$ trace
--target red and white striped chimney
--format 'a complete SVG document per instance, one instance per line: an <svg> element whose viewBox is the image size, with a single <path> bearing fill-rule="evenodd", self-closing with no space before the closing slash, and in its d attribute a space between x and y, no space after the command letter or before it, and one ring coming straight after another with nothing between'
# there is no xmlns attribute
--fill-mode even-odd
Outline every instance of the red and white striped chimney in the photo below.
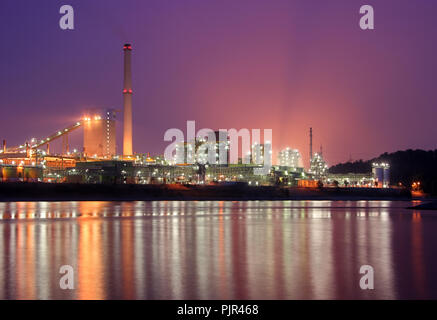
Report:
<svg viewBox="0 0 437 320"><path fill-rule="evenodd" d="M123 100L123 109L124 114L123 133L123 157L133 156L132 143L132 84L131 61L131 56L132 48L131 44L125 44L123 48L124 52L124 77Z"/></svg>

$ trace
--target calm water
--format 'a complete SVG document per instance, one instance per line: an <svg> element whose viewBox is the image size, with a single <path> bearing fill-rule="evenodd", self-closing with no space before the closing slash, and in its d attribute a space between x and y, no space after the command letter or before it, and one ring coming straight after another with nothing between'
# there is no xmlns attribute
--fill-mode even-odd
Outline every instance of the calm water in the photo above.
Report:
<svg viewBox="0 0 437 320"><path fill-rule="evenodd" d="M0 299L382 299L437 298L437 211L424 212L405 210L412 202L366 201L269 201L243 202L197 201L189 202L164 201L156 202L38 202L0 203ZM375 271L375 291L364 291L359 288L360 265L372 265ZM75 290L61 290L59 286L61 265L71 265L74 269Z"/></svg>

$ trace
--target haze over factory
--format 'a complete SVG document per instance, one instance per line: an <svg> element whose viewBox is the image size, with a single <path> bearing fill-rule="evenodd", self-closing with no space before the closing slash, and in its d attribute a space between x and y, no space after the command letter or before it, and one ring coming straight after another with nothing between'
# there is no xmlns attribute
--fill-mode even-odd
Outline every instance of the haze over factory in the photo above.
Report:
<svg viewBox="0 0 437 320"><path fill-rule="evenodd" d="M264 143L253 141L247 153L240 155L237 162L231 163L229 154L230 136L221 137L217 131L212 140L199 137L178 143L174 157L166 160L162 154L152 156L148 153L134 152L133 147L133 116L136 108L133 102L132 65L132 44L124 44L123 49L123 61L124 67L122 95L123 99L123 109L119 110L115 108L87 109L83 110L83 116L75 122L41 139L34 138L18 146L9 147L4 139L0 153L0 179L5 182L12 181L57 183L163 184L202 184L243 183L254 186L269 185L280 185L294 187L317 187L321 185L365 187L389 187L389 163L374 164L373 171L366 174L333 175L328 173L328 166L323 157L323 151L313 153L313 131L311 127L309 136L310 154L309 168L306 172L299 150L288 147L278 152L277 160L266 174L255 174L253 169L262 168L266 160L273 161L271 142ZM81 149L70 149L70 135L77 130L83 130L83 144ZM121 114L123 115L122 142L122 151L117 150L116 119ZM61 141L61 152L57 153L50 149L51 143ZM216 161L208 160L208 151L212 148L216 154ZM222 148L227 151L224 161L219 160L219 152Z"/></svg>

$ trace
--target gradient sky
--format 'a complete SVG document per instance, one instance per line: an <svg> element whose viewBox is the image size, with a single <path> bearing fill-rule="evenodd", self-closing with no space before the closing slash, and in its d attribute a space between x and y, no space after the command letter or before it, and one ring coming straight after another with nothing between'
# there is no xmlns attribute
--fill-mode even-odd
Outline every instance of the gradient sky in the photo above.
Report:
<svg viewBox="0 0 437 320"><path fill-rule="evenodd" d="M0 53L0 139L7 139L9 146L20 144L33 137L41 138L76 121L86 108L122 107L122 45L128 41L133 43L134 121L134 152L162 153L168 143L163 141L164 133L168 128L185 128L187 120L196 120L197 128L273 128L274 151L287 146L300 149L306 163L309 149L308 135L309 127L313 126L315 150L323 143L324 154L329 164L352 159L368 159L382 153L411 148L436 149L437 116L437 46L437 1L365 0L262 0L69 0L61 1L0 0L0 30L2 46ZM375 31L362 31L359 27L359 7L364 4L373 5L375 10ZM71 4L75 10L75 31L62 31L59 27L59 9L62 4ZM81 143L81 133L77 132L72 140L78 147ZM121 113L117 129L121 132Z"/></svg>

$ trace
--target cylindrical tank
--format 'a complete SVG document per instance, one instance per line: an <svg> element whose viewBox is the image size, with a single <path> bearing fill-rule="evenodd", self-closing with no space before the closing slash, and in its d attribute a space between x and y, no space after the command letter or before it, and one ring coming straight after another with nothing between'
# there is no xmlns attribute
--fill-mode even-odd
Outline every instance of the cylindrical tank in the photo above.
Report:
<svg viewBox="0 0 437 320"><path fill-rule="evenodd" d="M24 180L27 181L32 182L36 182L39 180L37 179L42 179L43 174L42 173L42 169L38 167L25 167L24 170Z"/></svg>
<svg viewBox="0 0 437 320"><path fill-rule="evenodd" d="M372 170L373 176L378 185L378 186L382 186L382 185L384 181L384 171L382 167L378 166L373 166Z"/></svg>
<svg viewBox="0 0 437 320"><path fill-rule="evenodd" d="M3 181L14 182L19 181L19 173L16 166L4 166L2 172L3 170Z"/></svg>
<svg viewBox="0 0 437 320"><path fill-rule="evenodd" d="M389 167L385 167L383 170L384 177L384 181L383 183L384 187L389 187L390 185L390 169Z"/></svg>
<svg viewBox="0 0 437 320"><path fill-rule="evenodd" d="M12 166L2 166L0 169L0 181L9 182L27 181L32 182L36 182L40 179L42 179L43 173L42 168L38 167L34 167Z"/></svg>

